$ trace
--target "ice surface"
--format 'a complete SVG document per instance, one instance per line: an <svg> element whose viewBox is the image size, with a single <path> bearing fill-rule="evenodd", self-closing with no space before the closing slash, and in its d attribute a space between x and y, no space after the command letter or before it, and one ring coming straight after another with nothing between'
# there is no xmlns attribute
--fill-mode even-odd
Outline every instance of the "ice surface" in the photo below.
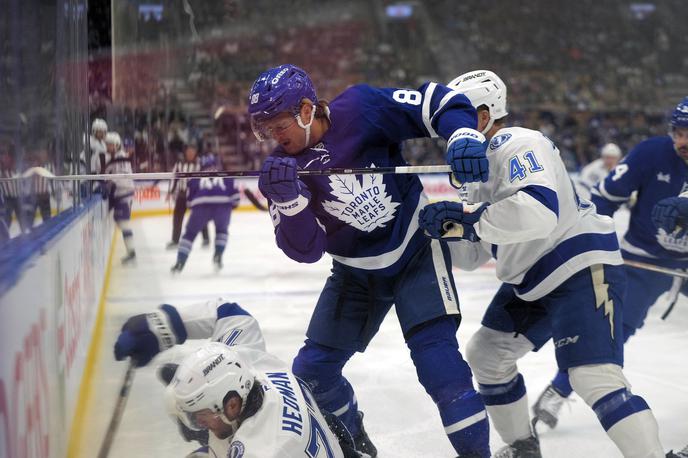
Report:
<svg viewBox="0 0 688 458"><path fill-rule="evenodd" d="M269 351L289 362L302 344L312 308L328 274L331 260L327 257L313 265L299 264L288 259L275 245L270 220L266 213L240 212L233 215L224 268L219 274L213 274L212 249L202 248L198 238L183 273L173 277L169 271L175 260L176 252L164 249L172 230L170 216L133 220L137 260L135 267L121 267L118 260L124 253L121 240L117 241L106 305L106 321L88 414L81 457L95 456L102 438L103 427L108 422L125 367L124 363L113 361L112 347L118 331L127 317L150 310L162 303L181 305L221 296L241 304L257 318L264 332ZM393 310L366 352L355 355L345 369L345 374L354 386L370 437L378 447L380 458L417 457L451 457L455 455L444 433L435 406L419 384ZM666 449L684 447L688 442L688 300L682 297L667 322L658 318L667 306L660 301L651 311L645 326L626 346L626 372L635 393L642 395L652 407L660 425L661 438ZM183 441L165 412L161 384L155 377L154 366L172 358L177 350L170 350L136 373L130 398L111 452L111 457L182 457L196 447ZM557 430L541 430L542 451L544 457L621 457L590 409L575 394L565 407ZM454 270L463 314L459 337L462 348L477 329L484 309L499 285L491 265L471 273ZM551 342L539 352L527 355L520 363L532 403L556 371ZM503 444L494 430L490 436L493 452Z"/></svg>

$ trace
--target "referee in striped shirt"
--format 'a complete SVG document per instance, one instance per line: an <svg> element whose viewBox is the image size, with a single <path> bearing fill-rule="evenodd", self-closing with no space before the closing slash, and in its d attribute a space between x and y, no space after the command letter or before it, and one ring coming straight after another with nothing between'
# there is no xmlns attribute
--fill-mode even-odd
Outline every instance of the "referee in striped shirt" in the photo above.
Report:
<svg viewBox="0 0 688 458"><path fill-rule="evenodd" d="M34 226L36 210L40 211L42 221L45 222L51 218L51 194L54 194L53 182L39 175L33 175L25 183L27 194L24 204L26 215L26 226L30 229ZM39 149L34 154L32 158L36 166L39 166L54 174L54 167L50 160L47 149Z"/></svg>
<svg viewBox="0 0 688 458"><path fill-rule="evenodd" d="M186 192L187 184L187 180L183 179L176 179L172 181L171 188L167 196L168 201L174 194L175 198L175 203L173 215L173 224L172 239L167 245L167 249L176 249L180 239L183 220L187 207L187 196ZM194 172L200 170L200 164L198 158L198 151L196 145L190 143L185 146L184 155L184 160L181 160L174 164L173 172ZM209 246L209 237L207 225L202 229L203 246Z"/></svg>
<svg viewBox="0 0 688 458"><path fill-rule="evenodd" d="M0 182L0 192L2 193L3 211L1 216L7 228L11 226L13 212L19 224L22 233L26 232L25 223L21 207L21 199L22 181L17 179L12 181ZM15 167L14 155L10 147L1 147L0 154L0 177L5 178L17 178L20 176Z"/></svg>

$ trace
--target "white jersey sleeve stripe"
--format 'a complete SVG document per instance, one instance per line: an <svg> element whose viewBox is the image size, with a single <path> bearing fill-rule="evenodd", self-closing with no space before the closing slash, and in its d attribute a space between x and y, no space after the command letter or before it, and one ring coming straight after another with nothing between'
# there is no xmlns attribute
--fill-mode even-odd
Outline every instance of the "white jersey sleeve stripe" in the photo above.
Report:
<svg viewBox="0 0 688 458"><path fill-rule="evenodd" d="M611 194L605 189L605 180L600 180L598 188L599 194L604 198L612 202L623 202L628 201L630 197L622 197Z"/></svg>
<svg viewBox="0 0 688 458"><path fill-rule="evenodd" d="M430 107L432 99L432 96L437 85L436 83L430 83L427 87L423 96L422 115L423 122L427 130L431 137L438 137L438 135L432 126L431 121L432 115L430 112Z"/></svg>

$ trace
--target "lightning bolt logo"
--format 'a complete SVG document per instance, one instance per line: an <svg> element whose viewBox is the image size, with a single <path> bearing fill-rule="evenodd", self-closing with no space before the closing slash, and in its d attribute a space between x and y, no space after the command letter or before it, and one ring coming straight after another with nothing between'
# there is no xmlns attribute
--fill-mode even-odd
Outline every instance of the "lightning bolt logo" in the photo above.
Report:
<svg viewBox="0 0 688 458"><path fill-rule="evenodd" d="M604 280L604 272L603 265L599 264L591 267L592 277L595 296L596 309L604 308L604 316L608 316L609 318L611 334L611 338L614 339L614 310L613 301L609 298L608 291L609 285Z"/></svg>

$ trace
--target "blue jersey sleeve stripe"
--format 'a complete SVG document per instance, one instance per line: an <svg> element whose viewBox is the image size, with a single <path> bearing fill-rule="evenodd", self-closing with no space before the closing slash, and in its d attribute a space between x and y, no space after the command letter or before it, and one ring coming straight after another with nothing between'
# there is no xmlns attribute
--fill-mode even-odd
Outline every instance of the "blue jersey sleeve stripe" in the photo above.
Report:
<svg viewBox="0 0 688 458"><path fill-rule="evenodd" d="M431 137L438 137L438 135L432 126L431 120L432 116L430 110L432 98L435 88L438 85L435 83L429 83L423 95L422 115L422 119L425 127Z"/></svg>
<svg viewBox="0 0 688 458"><path fill-rule="evenodd" d="M612 232L607 234L591 233L580 234L562 242L551 251L538 260L528 271L519 285L515 285L517 293L522 295L527 293L533 289L543 281L558 268L576 256L592 251L606 251L613 252L619 250L619 245L616 233Z"/></svg>
<svg viewBox="0 0 688 458"><path fill-rule="evenodd" d="M218 320L224 318L235 316L251 316L250 313L235 303L224 303L218 307L217 312L217 316Z"/></svg>
<svg viewBox="0 0 688 458"><path fill-rule="evenodd" d="M556 192L549 188L537 185L530 185L518 190L527 194L528 194L554 213L558 219L559 213L559 209L558 198Z"/></svg>
<svg viewBox="0 0 688 458"><path fill-rule="evenodd" d="M604 184L606 180L601 180L597 189L599 192L600 196L610 201L615 202L624 202L629 200L630 196L626 197L616 196L609 193L606 189Z"/></svg>

